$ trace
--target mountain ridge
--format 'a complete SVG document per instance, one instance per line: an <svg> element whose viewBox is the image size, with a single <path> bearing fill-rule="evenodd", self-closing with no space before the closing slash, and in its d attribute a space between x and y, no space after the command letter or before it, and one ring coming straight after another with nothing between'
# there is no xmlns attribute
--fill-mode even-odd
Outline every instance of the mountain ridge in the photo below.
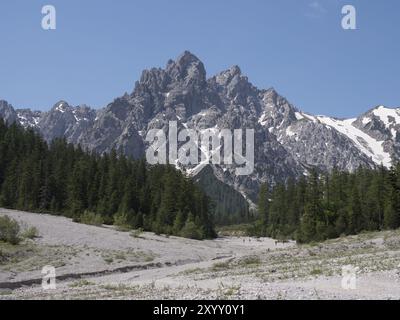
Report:
<svg viewBox="0 0 400 320"><path fill-rule="evenodd" d="M382 164L387 167L400 158L400 110L379 106L373 108L353 119L342 119L325 116L315 116L298 109L273 88L259 89L250 82L247 76L243 75L240 67L235 65L207 79L206 70L203 63L192 53L186 51L175 60L169 60L164 68L154 68L143 71L132 92L117 98L102 109L95 110L85 105L73 107L64 101L59 101L47 112L34 112L27 109L15 109L5 101L0 101L0 116L9 122L16 122L39 131L47 141L63 136L70 142L100 153L109 152L114 148L130 156L137 158L143 156L147 145L145 141L146 133L153 128L167 130L169 121L178 121L178 130L189 128L198 130L210 128L255 129L255 170L250 176L238 177L234 174L235 166L222 167L212 165L216 178L231 186L249 200L256 201L258 189L262 182L274 183L307 174L308 168L313 167L328 171L334 169L353 171L360 166L376 167ZM190 172L191 167L180 167L184 171Z"/></svg>

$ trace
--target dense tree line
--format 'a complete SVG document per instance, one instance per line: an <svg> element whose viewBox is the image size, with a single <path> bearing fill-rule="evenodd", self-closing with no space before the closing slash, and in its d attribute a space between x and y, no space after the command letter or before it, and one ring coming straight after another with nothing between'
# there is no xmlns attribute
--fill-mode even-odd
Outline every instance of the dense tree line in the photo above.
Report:
<svg viewBox="0 0 400 320"><path fill-rule="evenodd" d="M15 124L8 126L0 118L0 206L21 210L45 212L64 215L79 221L90 213L100 217L105 223L110 224L122 221L133 228L141 228L158 233L177 235L200 239L215 237L210 214L209 199L194 182L175 169L169 166L148 166L144 160L133 160L114 151L109 154L101 155L87 152L60 139L54 140L49 146L34 130L26 130Z"/></svg>
<svg viewBox="0 0 400 320"><path fill-rule="evenodd" d="M343 172L335 170L328 174L312 170L309 175L298 180L290 180L283 184L279 184L271 188L265 184L261 186L258 207L259 218L254 228L254 232L260 235L266 235L278 238L294 238L301 242L319 241L344 235L350 235L359 233L363 231L371 231L387 229L395 229L400 227L400 165L396 165L390 170L383 167L376 169L360 168L353 173Z"/></svg>

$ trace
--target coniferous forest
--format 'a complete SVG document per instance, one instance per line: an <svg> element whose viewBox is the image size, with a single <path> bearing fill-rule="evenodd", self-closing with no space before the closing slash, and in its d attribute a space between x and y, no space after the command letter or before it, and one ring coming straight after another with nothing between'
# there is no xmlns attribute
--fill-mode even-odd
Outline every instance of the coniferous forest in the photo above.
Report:
<svg viewBox="0 0 400 320"><path fill-rule="evenodd" d="M280 184L271 189L265 184L261 186L259 197L259 218L254 228L253 232L259 235L265 235L277 238L293 238L301 242L320 241L345 235L351 235L366 231L374 231L388 229L395 229L400 227L400 164L389 170L383 167L376 169L359 168L355 173L342 172L335 170L328 174L322 174L312 169L308 176L297 181L291 180L284 184Z"/></svg>
<svg viewBox="0 0 400 320"><path fill-rule="evenodd" d="M101 155L87 152L60 139L56 139L49 146L34 130L26 130L15 124L8 126L0 118L0 206L14 209L65 215L79 222L90 217L100 218L101 222L108 224L118 223L154 232L181 236L198 239L211 238L215 236L210 211L210 201L201 189L179 171L169 166L148 166L144 160L133 160L114 151L109 154Z"/></svg>
<svg viewBox="0 0 400 320"><path fill-rule="evenodd" d="M57 139L48 145L34 130L27 130L15 124L8 126L0 118L0 206L14 209L63 215L80 222L95 218L106 224L117 224L162 233L200 239L215 237L212 212L215 208L200 187L173 167L164 165L148 166L144 160L133 160L115 151L102 155L85 151L68 143L62 139ZM285 183L277 184L273 188L264 183L260 188L257 220L249 231L255 235L285 239L292 238L302 242L321 241L326 239L368 231L400 228L400 163L389 170L383 167L377 169L361 168L352 173L335 170L329 174L311 170L308 176L298 180L290 179Z"/></svg>

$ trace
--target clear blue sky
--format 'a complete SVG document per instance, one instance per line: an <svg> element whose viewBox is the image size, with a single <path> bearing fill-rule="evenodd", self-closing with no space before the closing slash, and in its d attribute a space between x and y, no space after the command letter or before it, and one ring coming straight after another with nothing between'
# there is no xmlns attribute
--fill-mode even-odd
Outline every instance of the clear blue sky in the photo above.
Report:
<svg viewBox="0 0 400 320"><path fill-rule="evenodd" d="M209 77L235 64L239 65L253 84L261 88L274 87L294 104L304 111L341 117L354 116L376 105L400 106L400 0L220 0L141 0L61 0L0 0L0 99L5 99L15 106L46 110L62 98L75 105L85 103L97 108L104 106L126 91L131 92L143 69L151 67L164 67L169 58L175 58L185 50L189 50L203 60ZM53 4L57 10L57 31L44 31L41 27L41 7L47 4ZM341 28L341 9L344 4L353 4L357 10L357 31L346 31Z"/></svg>

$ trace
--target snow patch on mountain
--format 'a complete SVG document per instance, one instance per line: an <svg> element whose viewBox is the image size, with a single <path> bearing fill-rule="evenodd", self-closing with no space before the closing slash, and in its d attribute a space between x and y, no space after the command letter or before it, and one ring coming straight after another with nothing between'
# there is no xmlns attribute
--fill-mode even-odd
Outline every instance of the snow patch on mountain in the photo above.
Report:
<svg viewBox="0 0 400 320"><path fill-rule="evenodd" d="M376 108L370 113L375 117L378 118L380 122L382 122L385 128L390 131L392 137L390 138L395 139L400 125L400 110L399 108L395 109L389 108L382 106L380 106ZM362 119L362 122L365 126L367 119L370 120L366 123L369 124L372 120L367 117L366 117Z"/></svg>
<svg viewBox="0 0 400 320"><path fill-rule="evenodd" d="M352 124L357 120L355 119L340 120L324 116L318 116L317 118L320 122L333 128L345 135L353 141L357 148L373 160L378 165L382 164L386 167L391 167L392 161L390 154L385 151L383 145L384 141L378 141L354 126Z"/></svg>
<svg viewBox="0 0 400 320"><path fill-rule="evenodd" d="M295 112L295 116L297 120L301 120L304 119L304 115L303 117L302 113L298 112Z"/></svg>
<svg viewBox="0 0 400 320"><path fill-rule="evenodd" d="M39 111L32 111L28 109L20 109L16 111L18 123L21 125L25 128L37 128L41 117L41 112Z"/></svg>
<svg viewBox="0 0 400 320"><path fill-rule="evenodd" d="M383 106L379 106L379 107L374 110L373 109L373 114L379 118L380 118L387 128L388 128L392 125L400 124L400 109L393 109L387 108Z"/></svg>
<svg viewBox="0 0 400 320"><path fill-rule="evenodd" d="M63 113L67 110L64 109L66 108L65 103L61 102L55 109L55 110L60 112Z"/></svg>

